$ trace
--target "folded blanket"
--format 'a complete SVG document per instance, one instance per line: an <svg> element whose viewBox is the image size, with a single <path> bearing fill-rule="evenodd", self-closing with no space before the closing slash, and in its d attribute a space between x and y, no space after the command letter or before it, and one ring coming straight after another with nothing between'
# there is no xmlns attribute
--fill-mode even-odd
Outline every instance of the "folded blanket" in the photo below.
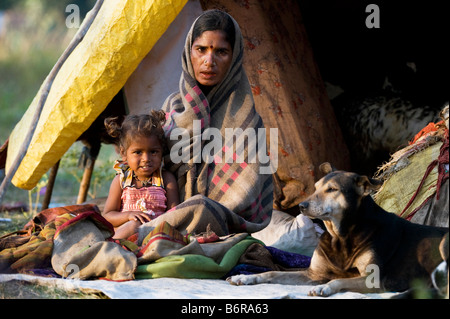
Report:
<svg viewBox="0 0 450 319"><path fill-rule="evenodd" d="M15 246L4 249L0 251L0 273L4 273L25 272L29 269L50 267L50 259L53 247L53 238L55 231L55 226L54 222L51 222L41 231L29 236L27 241L16 247Z"/></svg>
<svg viewBox="0 0 450 319"><path fill-rule="evenodd" d="M26 243L4 249L0 253L0 272L38 273L53 269L59 276L79 279L102 278L119 281L141 278L174 277L183 278L220 278L236 265L239 259L250 244L261 243L244 232L220 237L216 236L208 236L219 240L201 244L190 234L185 235L165 220L161 220L145 237L139 245L123 240L114 242L111 238L114 232L111 224L104 219L95 205L73 205L42 212L41 216L53 216L45 220L47 224L31 223L26 227L42 228L42 230L34 232ZM191 224L198 224L195 218L184 222L187 230ZM214 234L208 225L203 229L210 229L209 235Z"/></svg>
<svg viewBox="0 0 450 319"><path fill-rule="evenodd" d="M270 271L292 271L304 269L309 267L311 261L311 257L299 254L287 252L270 246L264 246L258 243L252 243L238 260L238 264L229 271L224 277L225 278L235 275L242 274L246 274L244 275L259 273Z"/></svg>
<svg viewBox="0 0 450 319"><path fill-rule="evenodd" d="M94 277L102 277L113 280L125 280L134 278L134 270L137 264L136 256L110 240L114 232L112 225L103 218L95 205L72 205L44 210L29 222L24 228L22 236L14 235L5 237L1 240L7 243L8 248L0 250L0 272L5 273L17 272L24 273L43 271L52 269L61 276L83 279Z"/></svg>
<svg viewBox="0 0 450 319"><path fill-rule="evenodd" d="M213 258L197 254L173 255L161 258L150 264L138 266L135 275L137 279L143 279L167 277L184 278L213 279L217 279L221 278L233 268L237 263L240 257L250 245L259 241L249 236L229 248L218 263Z"/></svg>
<svg viewBox="0 0 450 319"><path fill-rule="evenodd" d="M83 279L103 277L104 278L117 281L134 279L134 271L137 265L137 258L133 252L128 251L115 242L111 240L114 230L111 224L107 221L96 211L92 210L76 216L65 214L55 220L56 227L56 232L53 239L54 245L51 260L53 269L60 275L64 277Z"/></svg>
<svg viewBox="0 0 450 319"><path fill-rule="evenodd" d="M64 219L63 215L68 213L74 216L88 212L94 211L99 213L97 207L92 205L71 205L69 206L52 208L42 211L26 224L22 230L2 237L0 240L0 272L4 273L9 272L26 272L31 269L47 268L51 266L50 259L53 249L53 240L56 230L55 222L58 217L60 222Z"/></svg>

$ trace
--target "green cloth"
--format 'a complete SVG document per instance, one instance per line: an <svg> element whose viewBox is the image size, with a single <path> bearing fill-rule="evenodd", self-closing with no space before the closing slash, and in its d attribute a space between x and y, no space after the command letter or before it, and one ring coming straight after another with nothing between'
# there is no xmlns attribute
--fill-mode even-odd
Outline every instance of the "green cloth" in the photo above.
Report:
<svg viewBox="0 0 450 319"><path fill-rule="evenodd" d="M211 258L201 255L190 254L182 255L169 256L161 258L152 263L138 266L135 272L135 279L149 279L165 277L208 279L218 279L222 277L236 265L241 256L252 243L261 243L260 241L249 236L247 238L239 242L226 252L219 264Z"/></svg>

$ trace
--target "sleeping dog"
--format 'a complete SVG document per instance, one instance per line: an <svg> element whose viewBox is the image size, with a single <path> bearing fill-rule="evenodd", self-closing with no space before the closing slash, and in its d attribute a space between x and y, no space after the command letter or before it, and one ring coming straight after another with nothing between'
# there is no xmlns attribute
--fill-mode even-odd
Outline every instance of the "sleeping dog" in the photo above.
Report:
<svg viewBox="0 0 450 319"><path fill-rule="evenodd" d="M327 230L321 237L312 257L310 267L303 271L283 272L275 271L252 275L236 275L227 279L231 284L242 285L265 283L308 285L315 285L308 294L312 296L329 296L340 291L371 292L408 290L413 279L424 278L429 281L431 273L442 260L439 250L440 243L448 229L415 224L403 219L392 213L388 213L375 203L369 194L381 186L381 182L353 173L333 170L328 162L319 167L326 175L315 184L316 191L299 205L301 212L308 217L322 219Z"/></svg>

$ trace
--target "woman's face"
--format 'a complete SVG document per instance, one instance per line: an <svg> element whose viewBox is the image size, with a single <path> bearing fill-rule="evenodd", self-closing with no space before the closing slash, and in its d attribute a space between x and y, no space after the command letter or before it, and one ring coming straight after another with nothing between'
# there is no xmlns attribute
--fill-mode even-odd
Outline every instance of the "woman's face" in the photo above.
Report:
<svg viewBox="0 0 450 319"><path fill-rule="evenodd" d="M194 71L195 77L198 83L205 86L213 86L221 82L224 78L231 64L232 58L232 51L231 46L227 40L224 32L219 30L213 31L205 31L198 38L194 40L191 50L191 61Z"/></svg>

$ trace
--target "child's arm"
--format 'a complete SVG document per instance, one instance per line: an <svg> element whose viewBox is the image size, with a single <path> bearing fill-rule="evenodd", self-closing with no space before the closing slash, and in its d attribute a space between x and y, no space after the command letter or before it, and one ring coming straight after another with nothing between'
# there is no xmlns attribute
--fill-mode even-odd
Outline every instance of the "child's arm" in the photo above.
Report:
<svg viewBox="0 0 450 319"><path fill-rule="evenodd" d="M163 173L163 178L165 186L166 193L167 199L167 210L168 210L176 206L180 203L177 181L175 177L171 172L164 170Z"/></svg>
<svg viewBox="0 0 450 319"><path fill-rule="evenodd" d="M116 175L111 184L109 192L104 208L102 215L115 227L117 227L128 221L128 215L120 212L122 189L120 185L120 176Z"/></svg>

